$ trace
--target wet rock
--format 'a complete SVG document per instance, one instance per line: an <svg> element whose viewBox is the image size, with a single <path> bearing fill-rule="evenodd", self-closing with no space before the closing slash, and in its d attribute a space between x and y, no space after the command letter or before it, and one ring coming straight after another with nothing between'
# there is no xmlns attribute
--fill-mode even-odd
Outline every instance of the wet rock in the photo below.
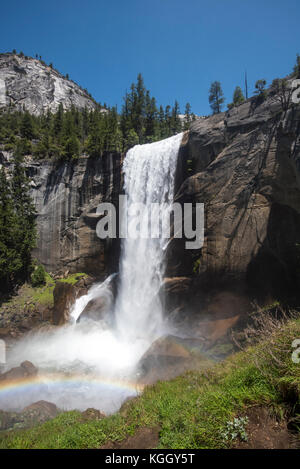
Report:
<svg viewBox="0 0 300 469"><path fill-rule="evenodd" d="M165 308L167 312L171 311L175 308L184 308L190 295L191 288L192 284L192 279L189 277L174 277L168 278L164 278L164 279L161 291L162 298L165 300Z"/></svg>
<svg viewBox="0 0 300 469"><path fill-rule="evenodd" d="M144 384L154 383L158 380L163 380L170 379L182 373L187 370L203 368L207 366L211 366L211 362L202 353L204 343L203 339L198 338L194 339L186 339L174 336L166 336L156 340L145 353L140 360L138 367L140 371L140 376L139 381Z"/></svg>
<svg viewBox="0 0 300 469"><path fill-rule="evenodd" d="M5 339L6 337L10 335L11 329L7 327L1 327L0 330L0 339Z"/></svg>
<svg viewBox="0 0 300 469"><path fill-rule="evenodd" d="M81 322L84 320L92 320L97 321L102 320L107 310L108 303L105 297L100 297L94 299L90 301L89 302L84 309L77 320L77 322Z"/></svg>
<svg viewBox="0 0 300 469"><path fill-rule="evenodd" d="M36 376L38 372L38 369L29 361L23 361L19 367L15 367L8 371L0 375L0 380L1 382L6 381L12 381L26 378L32 376Z"/></svg>
<svg viewBox="0 0 300 469"><path fill-rule="evenodd" d="M53 292L54 302L52 320L54 325L62 325L66 323L69 319L70 308L74 303L76 299L77 295L76 289L73 285L66 282L62 282L58 281L55 287Z"/></svg>
<svg viewBox="0 0 300 469"><path fill-rule="evenodd" d="M53 403L41 400L30 405L24 408L22 412L9 412L0 410L0 430L18 429L34 427L32 426L43 423L47 421L56 417L60 410Z"/></svg>

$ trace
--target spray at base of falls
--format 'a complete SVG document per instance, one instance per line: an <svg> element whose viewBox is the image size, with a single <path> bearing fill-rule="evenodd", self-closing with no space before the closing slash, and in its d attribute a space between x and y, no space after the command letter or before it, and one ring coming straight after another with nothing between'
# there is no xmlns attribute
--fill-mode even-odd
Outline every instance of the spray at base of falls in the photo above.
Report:
<svg viewBox="0 0 300 469"><path fill-rule="evenodd" d="M76 320L90 301L100 296L105 296L111 300L110 278L101 284L94 285L87 294L77 300L71 312L72 321L66 326L46 332L38 332L31 334L16 345L8 356L8 367L19 365L24 360L30 360L43 372L61 372L63 377L77 374L98 376L97 387L86 379L82 383L62 378L59 385L51 389L49 382L31 390L31 394L20 396L17 388L7 394L0 390L0 408L9 408L15 410L22 403L23 407L34 400L43 399L49 400L66 409L96 407L107 413L117 410L126 397L135 394L134 385L121 387L106 384L122 380L126 383L136 381L136 366L141 357L155 339L167 332L159 292L164 275L166 239L140 236L136 239L127 238L123 240L121 249L119 290L114 308L107 312L113 320L107 323L84 321L77 324ZM159 203L163 207L159 215L162 219L169 216L174 194L174 183L178 152L182 138L182 133L168 139L150 144L136 146L128 151L124 163L124 184L128 202L129 224L131 221L130 208L132 204L139 203L149 206L153 203ZM148 224L147 218L142 218L142 224ZM104 385L99 390L99 382Z"/></svg>

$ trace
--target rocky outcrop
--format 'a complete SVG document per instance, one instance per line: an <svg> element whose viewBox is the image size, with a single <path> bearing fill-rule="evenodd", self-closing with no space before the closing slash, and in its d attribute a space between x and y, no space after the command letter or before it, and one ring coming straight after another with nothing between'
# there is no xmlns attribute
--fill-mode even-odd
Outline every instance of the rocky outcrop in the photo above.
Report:
<svg viewBox="0 0 300 469"><path fill-rule="evenodd" d="M139 371L139 379L142 384L151 384L159 380L171 379L177 376L187 370L195 369L199 370L211 365L211 362L202 352L204 345L204 339L200 338L192 339L185 339L174 336L165 336L156 340L149 348L141 358L138 365Z"/></svg>
<svg viewBox="0 0 300 469"><path fill-rule="evenodd" d="M74 303L76 299L76 288L71 284L64 282L57 282L53 292L54 304L52 321L54 325L63 325L68 321L69 317L70 308Z"/></svg>
<svg viewBox="0 0 300 469"><path fill-rule="evenodd" d="M96 108L96 103L89 95L74 82L64 77L58 72L39 60L27 57L6 53L8 54L0 54L0 108L8 108L20 111L26 110L33 114L38 115L48 110L55 112L61 103L66 110L73 105L77 108L84 109L82 108L92 109Z"/></svg>
<svg viewBox="0 0 300 469"><path fill-rule="evenodd" d="M51 162L31 163L27 164L27 172L31 179L32 194L37 212L37 223L38 237L37 248L34 254L43 264L48 271L57 272L57 271L84 272L101 277L112 271L118 260L118 241L109 239L103 241L97 237L96 228L99 216L95 213L100 202L112 202L117 207L121 184L121 156L117 153L104 153L100 158L91 158L83 157L75 161L57 163Z"/></svg>
<svg viewBox="0 0 300 469"><path fill-rule="evenodd" d="M8 412L0 410L0 430L23 429L32 427L37 424L41 424L47 421L56 417L59 411L55 404L42 400L25 407L22 412Z"/></svg>
<svg viewBox="0 0 300 469"><path fill-rule="evenodd" d="M227 112L194 122L180 150L177 179L177 190L175 201L182 202L205 203L205 238L203 248L197 251L185 250L184 240L172 240L168 255L167 277L188 277L192 279L190 291L190 311L206 311L205 301L213 302L215 294L225 291L229 294L247 298L259 298L264 301L271 301L275 298L288 298L290 302L299 294L299 255L298 244L300 240L300 179L299 170L300 154L299 135L300 106L292 104L287 112L282 109L279 97L269 92L267 99L262 102L254 98ZM219 302L221 313L223 301Z"/></svg>
<svg viewBox="0 0 300 469"><path fill-rule="evenodd" d="M13 368L10 370L2 374L0 374L0 382L19 380L21 380L30 377L36 376L38 372L38 369L29 361L23 361L20 366Z"/></svg>
<svg viewBox="0 0 300 469"><path fill-rule="evenodd" d="M102 296L99 297L91 300L89 302L84 309L77 320L78 323L87 320L100 321L104 316L107 311L107 307L108 305L106 299L106 297Z"/></svg>

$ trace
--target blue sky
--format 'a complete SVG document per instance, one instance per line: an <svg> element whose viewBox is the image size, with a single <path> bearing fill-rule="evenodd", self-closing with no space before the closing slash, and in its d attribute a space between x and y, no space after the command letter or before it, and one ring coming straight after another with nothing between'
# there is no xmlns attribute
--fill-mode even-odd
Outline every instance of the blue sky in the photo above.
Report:
<svg viewBox="0 0 300 469"><path fill-rule="evenodd" d="M195 0L54 0L50 2L10 0L1 5L1 20L0 37L1 51L21 50L27 55L40 54L47 63L52 62L55 67L85 88L100 102L118 106L120 111L125 91L135 79L139 71L143 74L146 86L157 99L158 103L171 104L177 99L183 112L186 101L191 103L193 111L198 114L209 114L208 91L211 82L215 80L221 81L227 102L231 101L235 85L243 86L245 68L247 68L250 91L253 91L256 79L264 78L269 82L290 72L295 62L296 53L300 51L300 0L213 0L209 1Z"/></svg>

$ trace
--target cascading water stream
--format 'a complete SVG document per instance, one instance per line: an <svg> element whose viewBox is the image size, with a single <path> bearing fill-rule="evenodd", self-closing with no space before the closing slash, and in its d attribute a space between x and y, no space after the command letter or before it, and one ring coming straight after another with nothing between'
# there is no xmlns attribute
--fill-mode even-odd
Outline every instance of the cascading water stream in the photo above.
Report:
<svg viewBox="0 0 300 469"><path fill-rule="evenodd" d="M144 204L144 209L141 215L140 231L136 240L129 236L123 240L120 267L120 286L119 293L116 303L116 320L117 330L124 339L130 341L143 337L150 344L162 331L163 325L162 308L160 299L158 294L161 286L164 272L166 239L161 236L154 238L155 233L148 231L152 205L153 218L161 222L163 218L168 218L173 200L175 172L179 147L182 139L182 133L165 140L145 145L138 145L128 151L124 163L124 177L125 193L127 197L127 210L123 217L127 216L128 226L134 221L135 214L133 210L134 204ZM159 207L152 204L160 204Z"/></svg>
<svg viewBox="0 0 300 469"><path fill-rule="evenodd" d="M98 297L105 297L108 305L112 303L111 298L110 278L101 284L94 285L87 294L77 300L71 312L71 323L58 329L47 331L35 332L17 343L8 357L8 367L17 366L26 359L32 361L39 369L40 373L48 373L46 379L40 378L39 384L24 384L28 392L24 393L24 386L16 387L16 391L0 392L0 408L16 410L40 399L49 400L66 409L96 407L108 413L117 410L125 398L136 393L134 389L136 379L135 370L140 358L155 339L167 332L159 293L162 283L165 267L165 250L168 240L147 231L152 204L159 204L152 212L151 218L162 223L169 218L174 192L174 182L178 151L182 138L182 133L168 139L150 144L136 146L127 153L124 163L124 182L128 205L123 217L128 214L128 228L135 220L133 209L136 203L145 204L140 219L141 230L133 239L130 235L122 240L119 288L114 308L106 313L115 320L95 322L83 321L78 324L76 321L88 303ZM49 373L59 373L59 377L49 378Z"/></svg>

